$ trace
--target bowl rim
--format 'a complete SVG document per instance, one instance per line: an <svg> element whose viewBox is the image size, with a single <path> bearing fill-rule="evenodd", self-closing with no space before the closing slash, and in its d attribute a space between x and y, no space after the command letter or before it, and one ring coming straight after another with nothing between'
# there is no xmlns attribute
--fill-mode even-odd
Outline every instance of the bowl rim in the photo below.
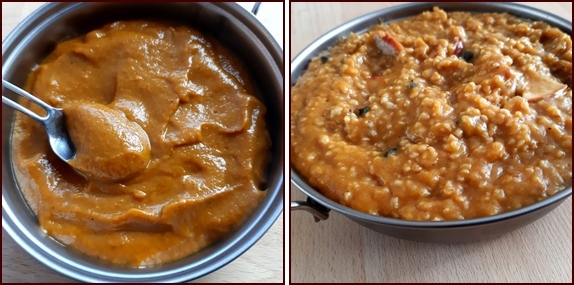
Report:
<svg viewBox="0 0 574 285"><path fill-rule="evenodd" d="M45 241L51 238L47 235L39 233L41 228L27 229L12 208L5 194L9 190L3 181L2 208L2 227L17 245L38 261L54 271L76 280L87 282L115 281L126 282L181 282L199 278L212 273L231 262L243 254L260 240L276 222L283 210L284 202L283 196L284 186L284 158L276 158L283 171L278 172L275 183L270 185L266 197L243 223L233 231L228 243L221 244L217 241L219 247L208 255L204 255L198 260L171 268L161 265L146 268L146 272L136 272L136 269L119 266L116 268L132 270L136 273L117 273L110 270L100 270L75 262L46 246ZM283 75L283 53L280 46L271 34L255 16L236 3L202 3L227 15L242 25L257 38L252 41L261 41L261 47L267 50L266 56L277 69L271 76ZM39 7L24 19L20 21L2 42L3 64L3 78L5 74L4 66L12 64L12 52L18 48L22 43L14 41L28 28L32 27L36 24L45 24L66 11L95 3L46 3ZM7 146L10 156L9 162L11 169L11 141L13 122L10 122L9 138L5 145L3 137L3 148ZM277 147L283 154L284 150L284 142L283 135L279 134ZM89 265L98 261L81 253L77 255L85 256ZM179 261L195 255L195 253L174 261ZM5 171L12 171L3 167L3 177ZM11 47L10 55L4 56ZM280 81L279 85L283 86L283 76ZM23 213L36 217L31 213ZM15 177L11 178L16 181Z"/></svg>
<svg viewBox="0 0 574 285"><path fill-rule="evenodd" d="M363 33L367 27L373 26L381 16L410 9L420 12L429 10L436 6L447 11L480 12L471 10L479 7L496 10L502 10L513 15L518 15L523 18L544 16L544 20L537 19L546 22L554 26L564 24L559 27L567 30L571 36L572 22L551 13L532 7L516 3L497 3L467 2L463 3L449 2L415 2L385 8L356 17L328 31L301 50L291 61L291 85L293 86L299 77L303 73L305 64L311 59L330 46L334 41L350 32ZM406 228L424 228L431 229L462 228L495 223L523 216L562 201L572 195L572 185L542 200L527 206L503 213L490 216L461 220L433 221L415 221L368 214L351 208L331 200L310 186L291 163L290 179L292 184L309 198L317 202L328 209L333 210L354 220L358 220L375 224ZM410 13L409 15L391 19L394 21L416 15Z"/></svg>

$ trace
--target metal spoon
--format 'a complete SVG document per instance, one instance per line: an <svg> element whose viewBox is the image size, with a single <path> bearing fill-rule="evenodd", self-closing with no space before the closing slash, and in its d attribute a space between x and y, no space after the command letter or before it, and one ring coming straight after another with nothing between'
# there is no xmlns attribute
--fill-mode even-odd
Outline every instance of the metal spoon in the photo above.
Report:
<svg viewBox="0 0 574 285"><path fill-rule="evenodd" d="M43 108L47 112L46 116L42 117L22 106L10 99L2 95L2 103L23 113L41 124L46 130L51 148L58 157L64 161L67 162L75 156L76 151L67 131L64 119L64 115L62 109L52 107L41 100L35 97L24 90L3 79L2 80L2 86L19 95L24 97Z"/></svg>

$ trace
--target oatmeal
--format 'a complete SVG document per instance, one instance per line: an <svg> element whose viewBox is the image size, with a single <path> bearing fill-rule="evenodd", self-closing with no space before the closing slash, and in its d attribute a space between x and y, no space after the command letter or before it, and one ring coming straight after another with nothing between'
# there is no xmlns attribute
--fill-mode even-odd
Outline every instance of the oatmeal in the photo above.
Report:
<svg viewBox="0 0 574 285"><path fill-rule="evenodd" d="M411 18L393 23L382 23L361 34L352 34L312 60L291 91L291 160L296 170L315 188L330 199L365 213L409 220L458 220L495 215L535 203L571 185L572 171L572 78L572 49L570 36L545 23L525 20L506 14L474 14L459 12L448 13L436 8Z"/></svg>

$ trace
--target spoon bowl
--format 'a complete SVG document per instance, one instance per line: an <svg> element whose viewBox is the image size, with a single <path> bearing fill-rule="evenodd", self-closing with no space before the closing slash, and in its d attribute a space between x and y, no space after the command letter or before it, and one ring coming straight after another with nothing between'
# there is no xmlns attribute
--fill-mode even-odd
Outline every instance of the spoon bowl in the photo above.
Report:
<svg viewBox="0 0 574 285"><path fill-rule="evenodd" d="M2 103L19 111L33 119L42 125L45 129L47 133L50 145L54 153L63 161L67 162L73 158L76 152L74 144L70 138L66 128L63 110L59 108L54 108L41 100L22 89L7 81L2 78L2 86L7 89L27 99L41 107L48 113L44 116L40 116L35 113L3 95L2 98Z"/></svg>

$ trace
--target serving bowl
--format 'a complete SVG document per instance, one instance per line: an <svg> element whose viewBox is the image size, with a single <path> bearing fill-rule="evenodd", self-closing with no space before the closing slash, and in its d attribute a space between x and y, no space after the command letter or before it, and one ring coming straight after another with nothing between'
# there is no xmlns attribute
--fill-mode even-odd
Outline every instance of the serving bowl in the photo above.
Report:
<svg viewBox="0 0 574 285"><path fill-rule="evenodd" d="M19 24L2 43L2 77L18 86L23 86L32 69L50 53L58 42L76 36L81 35L116 20L143 19L165 20L198 28L213 36L236 53L253 77L259 97L268 109L267 122L272 142L271 160L267 175L266 196L257 208L239 227L215 243L197 253L176 261L157 266L142 268L130 268L115 266L92 259L69 249L49 237L38 225L37 219L29 208L21 194L14 176L11 158L11 136L14 111L3 105L2 110L2 227L18 245L43 264L69 277L85 282L178 282L192 280L210 273L229 263L246 251L260 239L274 223L283 209L284 162L283 85L283 54L280 47L270 34L253 15L234 3L64 3L51 3L43 6ZM14 95L3 91L3 95L15 100Z"/></svg>
<svg viewBox="0 0 574 285"><path fill-rule="evenodd" d="M381 233L398 238L417 241L451 243L477 241L496 237L520 228L542 217L554 209L565 200L572 195L572 187L570 186L546 199L526 207L502 214L486 217L466 220L433 222L427 221L410 221L372 215L357 211L329 199L309 185L305 179L292 166L291 171L291 185L308 196L306 201L291 201L291 210L306 210L314 216L316 221L328 219L331 210L338 213L368 228ZM505 12L521 18L543 21L548 23L568 34L572 32L571 22L546 12L523 5L508 3L415 3L400 5L374 12L357 18L339 26L323 35L300 52L291 62L291 85L295 84L310 60L326 50L341 38L348 36L352 32L361 34L373 26L379 24L379 19L383 19L387 22L396 21L420 14L424 11L430 11L435 5L448 12L456 11L477 12Z"/></svg>

